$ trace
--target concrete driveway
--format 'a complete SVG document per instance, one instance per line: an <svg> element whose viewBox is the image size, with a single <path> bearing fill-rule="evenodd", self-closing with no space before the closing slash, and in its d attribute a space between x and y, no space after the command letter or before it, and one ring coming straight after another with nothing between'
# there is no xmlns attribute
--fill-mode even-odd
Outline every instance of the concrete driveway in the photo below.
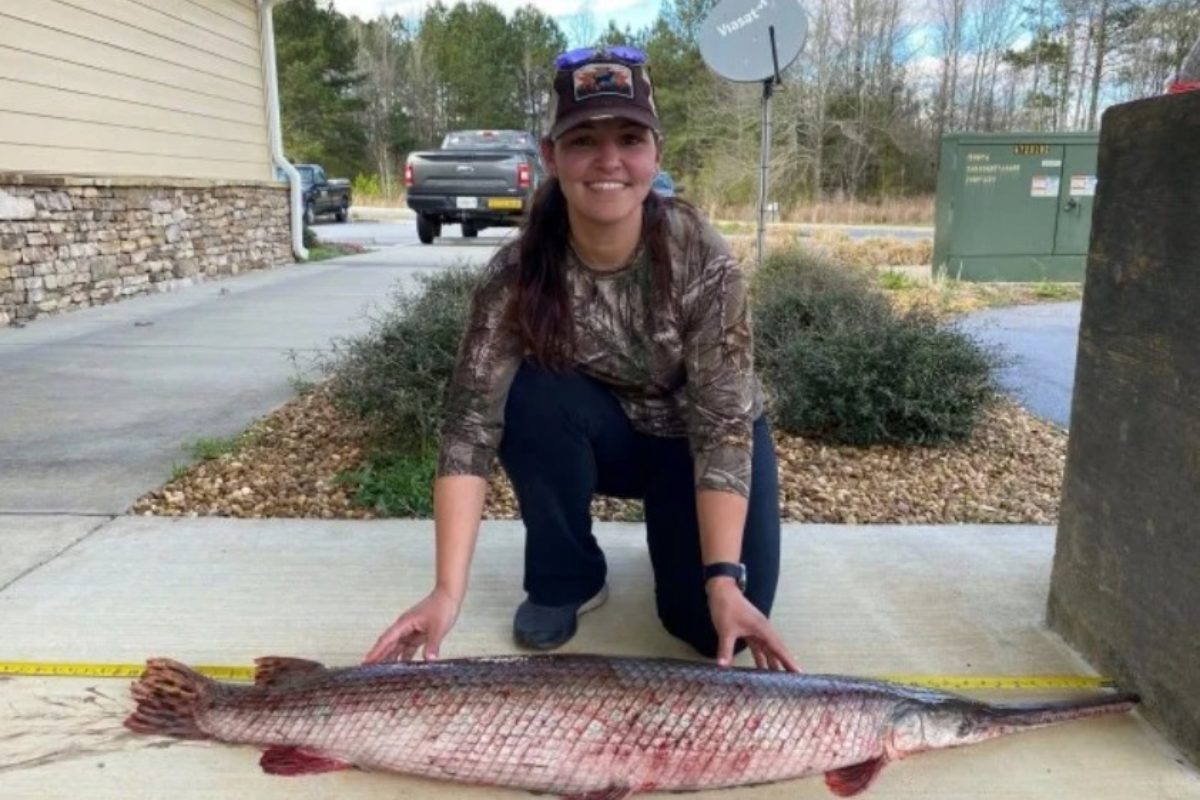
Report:
<svg viewBox="0 0 1200 800"><path fill-rule="evenodd" d="M1003 390L1033 413L1065 428L1069 427L1081 307L1081 301L994 309L965 316L960 322L961 328L981 342L999 347L1008 362L999 377Z"/></svg>
<svg viewBox="0 0 1200 800"><path fill-rule="evenodd" d="M483 263L500 240L491 238L465 246L452 241L425 249L416 244L414 235L411 243L330 261L258 271L181 290L34 320L23 329L0 327L0 491L0 513L122 514L138 496L168 479L174 466L191 461L183 446L200 438L232 436L295 395L291 381L311 365L311 358L334 338L353 335L369 328L371 310L386 307L390 293L411 285L414 276L432 267ZM321 233L352 226L321 225ZM300 369L289 358L289 352L298 354Z"/></svg>

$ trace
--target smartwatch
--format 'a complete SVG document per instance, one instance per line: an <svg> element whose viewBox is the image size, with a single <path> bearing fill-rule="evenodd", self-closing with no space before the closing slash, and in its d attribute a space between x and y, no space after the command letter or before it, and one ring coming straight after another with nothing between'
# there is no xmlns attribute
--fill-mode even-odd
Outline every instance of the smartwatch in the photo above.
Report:
<svg viewBox="0 0 1200 800"><path fill-rule="evenodd" d="M740 591L745 592L747 581L747 571L745 565L741 563L719 562L711 564L704 565L704 579L705 585L711 578L723 576L733 578Z"/></svg>

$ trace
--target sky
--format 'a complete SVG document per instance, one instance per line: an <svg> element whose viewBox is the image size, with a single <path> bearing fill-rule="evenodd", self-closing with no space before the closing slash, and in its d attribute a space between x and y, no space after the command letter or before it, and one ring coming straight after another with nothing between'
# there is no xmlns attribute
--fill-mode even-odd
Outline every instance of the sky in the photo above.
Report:
<svg viewBox="0 0 1200 800"><path fill-rule="evenodd" d="M592 28L596 34L605 29L611 18L622 30L627 26L636 31L648 25L656 18L660 4L658 0L602 0L598 2L583 0L488 0L509 16L520 6L533 5L549 16L554 17L574 47L581 43L576 40L580 32ZM365 19L375 18L380 14L400 14L406 17L417 17L428 4L428 0L333 0L333 5L340 13ZM590 19L586 16L585 7L590 8ZM446 5L453 5L453 0L444 0Z"/></svg>

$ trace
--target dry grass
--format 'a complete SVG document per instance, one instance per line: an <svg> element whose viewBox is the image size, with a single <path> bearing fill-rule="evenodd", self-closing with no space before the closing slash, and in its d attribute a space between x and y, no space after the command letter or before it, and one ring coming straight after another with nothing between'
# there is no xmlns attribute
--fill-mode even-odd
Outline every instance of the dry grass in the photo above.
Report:
<svg viewBox="0 0 1200 800"><path fill-rule="evenodd" d="M826 200L818 202L805 202L783 209L779 221L793 223L862 225L867 224L894 225L932 225L934 218L934 195L906 198L893 198L877 201ZM757 219L757 206L715 204L704 208L710 217L716 219L733 219L747 221L752 229Z"/></svg>
<svg viewBox="0 0 1200 800"><path fill-rule="evenodd" d="M398 190L389 194L382 193L369 195L356 192L352 199L355 206L384 208L406 208L406 193Z"/></svg>
<svg viewBox="0 0 1200 800"><path fill-rule="evenodd" d="M835 230L824 230L815 232L812 237L804 241L805 246L822 251L837 262L860 267L879 268L898 266L926 266L931 264L933 259L933 243L931 239L904 239L893 237L874 237L866 239L852 240L845 234Z"/></svg>
<svg viewBox="0 0 1200 800"><path fill-rule="evenodd" d="M901 311L916 307L928 309L940 317L948 319L970 312L991 308L1079 300L1082 296L1082 284L1036 283L984 283L960 281L944 278L922 282L893 276L906 274L885 272L881 276L881 282L894 307Z"/></svg>
<svg viewBox="0 0 1200 800"><path fill-rule="evenodd" d="M765 244L768 251L797 245L823 252L836 262L855 268L872 269L878 274L879 285L899 311L921 306L946 319L973 311L997 307L1077 300L1082 297L1082 285L1078 283L991 283L962 281L931 275L932 245L931 240L914 240L885 237L852 240L839 230L819 231L809 237L787 226L772 226L767 229ZM725 235L734 252L750 271L754 268L757 239L752 235L734 233Z"/></svg>
<svg viewBox="0 0 1200 800"><path fill-rule="evenodd" d="M765 246L767 251L799 245L806 249L821 252L837 263L866 268L885 268L901 266L929 266L932 262L932 241L928 239L906 239L884 236L861 239L850 239L848 235L838 230L818 230L810 236L794 228L783 226L769 226L765 236ZM753 232L747 234L724 223L721 227L734 252L746 265L755 262L757 243Z"/></svg>

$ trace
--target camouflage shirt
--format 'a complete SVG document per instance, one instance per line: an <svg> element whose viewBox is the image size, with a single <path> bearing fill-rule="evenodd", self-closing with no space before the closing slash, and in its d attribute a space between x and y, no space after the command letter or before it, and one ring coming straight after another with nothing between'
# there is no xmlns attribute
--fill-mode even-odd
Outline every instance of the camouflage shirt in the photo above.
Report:
<svg viewBox="0 0 1200 800"><path fill-rule="evenodd" d="M762 392L752 365L752 343L745 276L723 239L700 217L674 208L669 212L672 289L669 306L651 307L649 250L642 245L628 267L612 272L593 271L569 247L566 266L576 337L576 369L611 388L636 430L649 435L689 438L697 489L714 489L748 495L753 422L762 411ZM449 393L438 468L438 476L460 474L488 477L503 433L504 408L510 384L525 354L519 342L502 324L509 295L508 280L519 249L511 242L494 255L474 296Z"/></svg>

